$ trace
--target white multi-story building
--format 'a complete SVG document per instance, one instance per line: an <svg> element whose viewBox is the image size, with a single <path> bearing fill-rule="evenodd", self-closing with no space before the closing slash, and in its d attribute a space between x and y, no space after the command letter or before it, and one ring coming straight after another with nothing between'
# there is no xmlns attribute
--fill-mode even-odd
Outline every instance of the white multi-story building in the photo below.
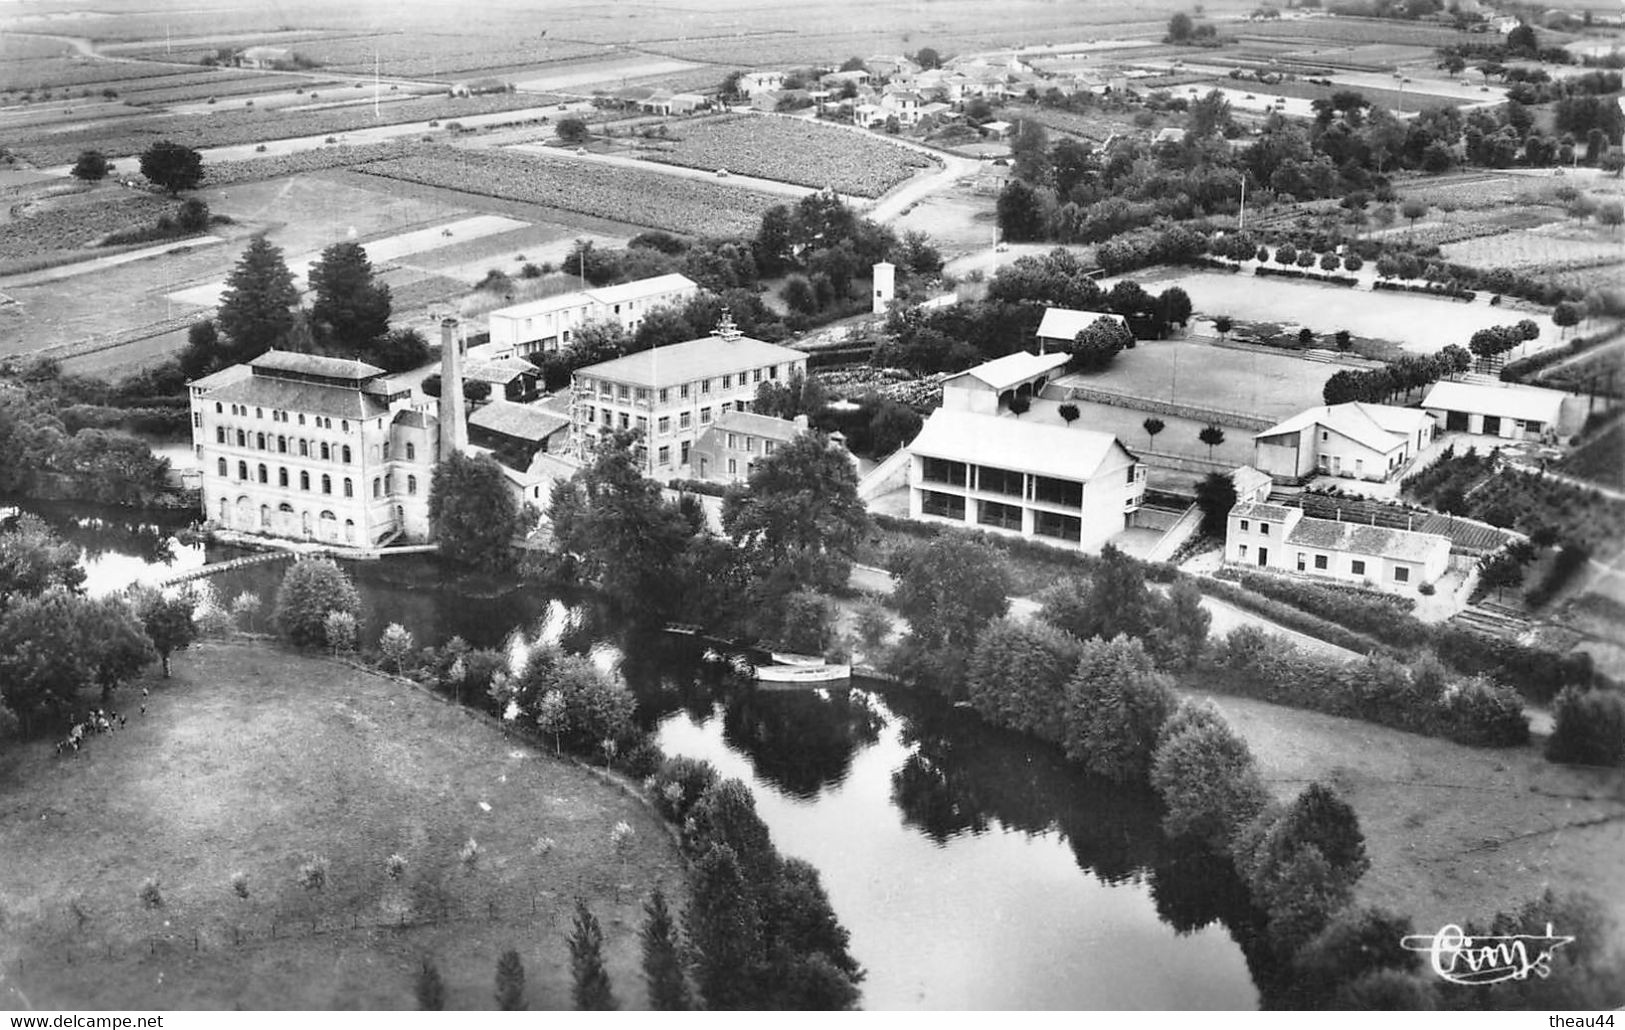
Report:
<svg viewBox="0 0 1625 1030"><path fill-rule="evenodd" d="M1417 409L1353 402L1310 409L1254 435L1255 467L1283 480L1295 482L1319 474L1383 482L1404 472L1434 438L1436 424L1426 412Z"/></svg>
<svg viewBox="0 0 1625 1030"><path fill-rule="evenodd" d="M574 291L495 310L488 315L490 342L495 353L521 357L538 352L555 352L571 344L575 331L587 323L610 322L634 333L652 310L685 302L699 294L698 284L679 274L669 274L612 286Z"/></svg>
<svg viewBox="0 0 1625 1030"><path fill-rule="evenodd" d="M806 375L807 355L801 351L742 336L727 318L711 336L629 355L579 369L573 374L571 404L572 446L578 460L585 460L597 437L615 430L641 431L640 458L646 475L660 479L691 476L692 453L696 440L726 411L749 411L762 382L787 382L794 374Z"/></svg>
<svg viewBox="0 0 1625 1030"><path fill-rule="evenodd" d="M443 413L436 401L414 401L412 389L391 379L381 368L359 361L273 350L249 362L219 371L189 383L193 443L199 466L205 520L215 526L236 531L362 547L400 538L416 542L429 539L428 496L433 470L443 450L466 450L460 388ZM460 349L449 321L443 327L443 378L460 383Z"/></svg>

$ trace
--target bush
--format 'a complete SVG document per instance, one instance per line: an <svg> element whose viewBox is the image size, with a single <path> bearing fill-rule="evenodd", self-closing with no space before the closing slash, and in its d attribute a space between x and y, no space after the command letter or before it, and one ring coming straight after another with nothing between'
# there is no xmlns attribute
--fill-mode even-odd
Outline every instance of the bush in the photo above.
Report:
<svg viewBox="0 0 1625 1030"><path fill-rule="evenodd" d="M1004 617L991 622L979 633L969 668L969 701L980 714L994 724L1034 735L1047 741L1059 742L1065 733L1062 714L1067 695L1067 682L1077 666L1082 647L1073 636L1041 623Z"/></svg>
<svg viewBox="0 0 1625 1030"><path fill-rule="evenodd" d="M351 580L331 558L316 557L297 560L285 574L279 587L273 613L273 620L281 634L294 644L303 647L332 645L327 636L327 618L331 612L347 613L354 619L360 610L360 596Z"/></svg>
<svg viewBox="0 0 1625 1030"><path fill-rule="evenodd" d="M1164 723L1152 758L1151 781L1166 806L1162 827L1171 836L1189 836L1203 841L1216 851L1224 851L1237 832L1261 811L1269 798L1249 749L1210 705L1184 704Z"/></svg>
<svg viewBox="0 0 1625 1030"><path fill-rule="evenodd" d="M328 863L324 856L314 856L308 861L300 865L296 874L296 881L298 885L307 890L321 890L325 888Z"/></svg>
<svg viewBox="0 0 1625 1030"><path fill-rule="evenodd" d="M143 881L139 891L139 897L144 907L154 909L162 907L164 902L159 883L156 878L149 878Z"/></svg>
<svg viewBox="0 0 1625 1030"><path fill-rule="evenodd" d="M1065 687L1065 743L1068 757L1083 764L1090 772L1121 783L1147 783L1152 759L1160 730L1177 705L1168 677L1159 673L1139 640L1119 636L1109 642L1096 638L1084 643L1075 673Z"/></svg>
<svg viewBox="0 0 1625 1030"><path fill-rule="evenodd" d="M356 650L358 635L356 616L350 612L335 610L327 613L323 621L323 634L327 644L334 655L351 653Z"/></svg>
<svg viewBox="0 0 1625 1030"><path fill-rule="evenodd" d="M1584 692L1569 686L1559 694L1554 705L1555 727L1545 749L1546 757L1551 761L1587 765L1617 767L1625 764L1625 698L1618 692L1593 689Z"/></svg>
<svg viewBox="0 0 1625 1030"><path fill-rule="evenodd" d="M241 870L232 875L230 882L231 887L235 895L241 899L247 899L250 895L249 879L246 873Z"/></svg>
<svg viewBox="0 0 1625 1030"><path fill-rule="evenodd" d="M684 756L665 759L647 783L657 809L669 821L678 826L683 825L693 807L705 793L719 778L717 771L709 762Z"/></svg>

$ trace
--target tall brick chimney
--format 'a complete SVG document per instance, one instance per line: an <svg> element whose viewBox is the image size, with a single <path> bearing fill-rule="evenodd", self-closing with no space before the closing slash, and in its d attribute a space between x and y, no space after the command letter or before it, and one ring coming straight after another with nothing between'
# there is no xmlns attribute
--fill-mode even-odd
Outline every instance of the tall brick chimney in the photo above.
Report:
<svg viewBox="0 0 1625 1030"><path fill-rule="evenodd" d="M443 461L453 453L460 454L466 452L468 442L462 368L462 342L459 338L457 318L447 317L441 321L441 395L439 401L440 456Z"/></svg>

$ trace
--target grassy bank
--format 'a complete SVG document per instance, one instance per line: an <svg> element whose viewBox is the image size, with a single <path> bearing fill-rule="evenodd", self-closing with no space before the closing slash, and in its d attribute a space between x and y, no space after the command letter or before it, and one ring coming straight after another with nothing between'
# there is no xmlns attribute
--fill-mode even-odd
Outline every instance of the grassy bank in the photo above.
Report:
<svg viewBox="0 0 1625 1030"><path fill-rule="evenodd" d="M122 698L128 728L91 739L78 758L56 759L48 742L26 744L0 755L0 847L9 873L0 884L0 987L22 991L7 1007L390 1009L414 1007L413 978L424 957L439 964L450 1008L491 1008L496 957L511 946L524 958L531 1008L569 1008L568 932L575 898L585 898L604 926L606 960L615 991L627 1008L644 1004L637 936L642 898L657 884L681 902L686 893L683 864L663 826L647 808L591 773L505 738L490 722L395 680L262 645L224 642L177 655L173 680L155 680L144 717L135 698ZM325 888L300 887L298 869L318 855L326 860ZM624 856L616 854L609 835L622 820L636 832ZM146 908L138 896L146 879L156 878L164 904ZM398 880L385 867L393 853L407 860ZM247 876L248 898L233 892L232 877ZM470 839L478 844L472 863L462 857Z"/></svg>

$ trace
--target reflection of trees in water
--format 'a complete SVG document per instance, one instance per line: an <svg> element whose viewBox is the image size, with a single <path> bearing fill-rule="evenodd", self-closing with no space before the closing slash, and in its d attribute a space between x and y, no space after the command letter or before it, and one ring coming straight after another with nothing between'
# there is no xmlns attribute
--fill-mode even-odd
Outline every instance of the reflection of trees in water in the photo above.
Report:
<svg viewBox="0 0 1625 1030"><path fill-rule="evenodd" d="M857 751L876 742L883 722L866 692L848 688L829 689L827 698L811 691L742 690L729 699L724 710L724 740L750 757L757 775L785 793L803 800L815 797L823 788L843 783Z"/></svg>
<svg viewBox="0 0 1625 1030"><path fill-rule="evenodd" d="M172 536L191 523L194 514L168 511L138 512L122 509L91 505L29 501L19 509L40 515L59 537L84 551L87 560L94 561L109 553L135 558L147 564L167 566L173 564L177 557ZM0 500L0 508L7 504Z"/></svg>

